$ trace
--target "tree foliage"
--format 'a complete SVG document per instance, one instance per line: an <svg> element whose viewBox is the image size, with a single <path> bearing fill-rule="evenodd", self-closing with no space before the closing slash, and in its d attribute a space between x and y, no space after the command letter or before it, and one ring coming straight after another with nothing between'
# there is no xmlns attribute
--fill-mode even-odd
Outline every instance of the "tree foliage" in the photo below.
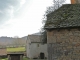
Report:
<svg viewBox="0 0 80 60"><path fill-rule="evenodd" d="M47 8L46 13L45 11L43 22L45 23L42 25L46 25L45 24L47 19L46 15L47 15L56 10L60 7L62 6L62 4L67 0L53 0L53 5L48 7ZM41 39L42 43L47 43L47 32L44 28L44 26L43 27L41 30L42 36L41 34Z"/></svg>
<svg viewBox="0 0 80 60"><path fill-rule="evenodd" d="M45 15L46 13L46 15L54 11L60 7L62 6L62 4L67 0L53 0L53 5L48 7L47 8Z"/></svg>
<svg viewBox="0 0 80 60"><path fill-rule="evenodd" d="M44 29L42 29L41 32L41 42L44 43L42 44L47 43L47 31Z"/></svg>

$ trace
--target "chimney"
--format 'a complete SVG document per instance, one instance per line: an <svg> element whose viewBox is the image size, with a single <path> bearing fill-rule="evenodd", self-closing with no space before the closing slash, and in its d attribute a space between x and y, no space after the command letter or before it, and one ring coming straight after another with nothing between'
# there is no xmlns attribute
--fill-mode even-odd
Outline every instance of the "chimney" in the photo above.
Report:
<svg viewBox="0 0 80 60"><path fill-rule="evenodd" d="M71 0L71 4L75 4L76 2L76 0Z"/></svg>
<svg viewBox="0 0 80 60"><path fill-rule="evenodd" d="M71 0L71 4L80 4L80 0Z"/></svg>

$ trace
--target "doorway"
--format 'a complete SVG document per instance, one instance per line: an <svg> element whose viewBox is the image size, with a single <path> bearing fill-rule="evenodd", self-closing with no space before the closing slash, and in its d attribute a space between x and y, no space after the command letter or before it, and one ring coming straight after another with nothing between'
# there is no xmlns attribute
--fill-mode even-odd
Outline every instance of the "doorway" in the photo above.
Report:
<svg viewBox="0 0 80 60"><path fill-rule="evenodd" d="M45 54L44 53L40 53L40 58L43 59L45 58Z"/></svg>
<svg viewBox="0 0 80 60"><path fill-rule="evenodd" d="M20 60L20 55L11 55L11 60Z"/></svg>

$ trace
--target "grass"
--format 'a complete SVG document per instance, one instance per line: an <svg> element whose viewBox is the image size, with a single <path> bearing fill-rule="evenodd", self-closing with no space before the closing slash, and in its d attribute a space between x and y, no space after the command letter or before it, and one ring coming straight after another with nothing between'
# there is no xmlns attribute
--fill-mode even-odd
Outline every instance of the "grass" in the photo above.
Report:
<svg viewBox="0 0 80 60"><path fill-rule="evenodd" d="M23 60L28 60L28 58L24 57L23 56ZM3 58L5 59L0 59L1 60L8 60L8 58Z"/></svg>
<svg viewBox="0 0 80 60"><path fill-rule="evenodd" d="M8 58L3 58L5 59L0 59L1 60L8 60Z"/></svg>
<svg viewBox="0 0 80 60"><path fill-rule="evenodd" d="M10 48L7 48L7 52L19 52L26 51L25 47L17 47L13 48L14 47Z"/></svg>
<svg viewBox="0 0 80 60"><path fill-rule="evenodd" d="M23 60L30 60L28 58L24 57L23 56Z"/></svg>

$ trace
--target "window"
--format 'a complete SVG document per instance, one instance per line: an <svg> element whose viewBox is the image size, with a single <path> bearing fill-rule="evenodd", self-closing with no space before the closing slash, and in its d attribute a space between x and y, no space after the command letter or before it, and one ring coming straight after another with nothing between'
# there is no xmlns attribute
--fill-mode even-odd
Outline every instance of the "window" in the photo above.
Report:
<svg viewBox="0 0 80 60"><path fill-rule="evenodd" d="M39 47L39 44L37 44L37 47Z"/></svg>

